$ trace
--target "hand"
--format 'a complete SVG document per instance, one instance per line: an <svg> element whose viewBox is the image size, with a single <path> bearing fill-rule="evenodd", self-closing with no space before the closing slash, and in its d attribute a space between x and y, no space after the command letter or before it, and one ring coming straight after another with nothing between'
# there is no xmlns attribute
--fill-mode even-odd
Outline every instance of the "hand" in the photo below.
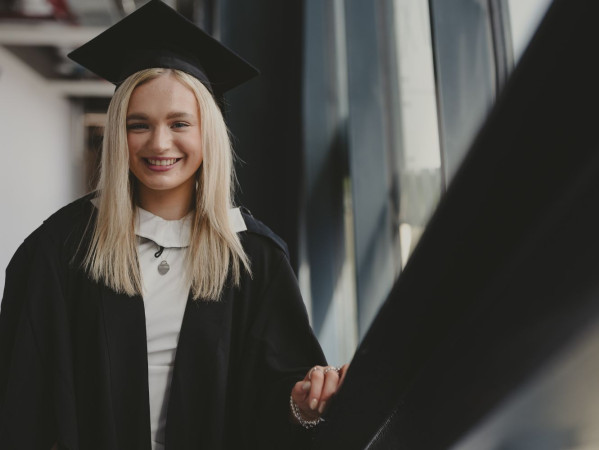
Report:
<svg viewBox="0 0 599 450"><path fill-rule="evenodd" d="M306 375L303 380L299 381L294 386L291 393L291 397L298 407L302 416L306 420L315 420L324 412L328 401L337 391L342 384L346 374L349 364L345 364L337 370L334 366L314 366Z"/></svg>

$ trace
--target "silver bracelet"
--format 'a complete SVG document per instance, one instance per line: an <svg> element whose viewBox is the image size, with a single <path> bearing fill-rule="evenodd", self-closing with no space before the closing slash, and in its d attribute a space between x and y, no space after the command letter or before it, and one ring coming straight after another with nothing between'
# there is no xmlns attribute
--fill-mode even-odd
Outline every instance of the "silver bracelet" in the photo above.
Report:
<svg viewBox="0 0 599 450"><path fill-rule="evenodd" d="M321 416L316 419L312 420L307 420L302 417L301 412L299 408L291 396L290 397L290 408L293 415L298 422L302 426L306 429L311 429L325 420Z"/></svg>

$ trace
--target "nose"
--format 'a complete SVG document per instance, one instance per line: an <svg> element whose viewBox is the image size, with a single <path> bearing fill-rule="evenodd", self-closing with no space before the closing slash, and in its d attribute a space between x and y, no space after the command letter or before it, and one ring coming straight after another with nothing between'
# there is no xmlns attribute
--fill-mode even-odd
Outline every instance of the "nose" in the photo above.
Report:
<svg viewBox="0 0 599 450"><path fill-rule="evenodd" d="M170 129L165 126L156 126L153 131L151 137L150 147L152 151L160 153L169 150L171 146L171 140Z"/></svg>

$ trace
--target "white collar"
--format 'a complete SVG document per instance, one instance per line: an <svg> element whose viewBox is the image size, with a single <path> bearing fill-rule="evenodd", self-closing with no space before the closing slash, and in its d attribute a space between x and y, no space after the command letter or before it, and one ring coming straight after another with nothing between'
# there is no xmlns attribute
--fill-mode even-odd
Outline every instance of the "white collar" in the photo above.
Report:
<svg viewBox="0 0 599 450"><path fill-rule="evenodd" d="M191 235L191 228L193 213L189 213L183 218L176 220L166 220L137 206L137 212L135 226L135 233L139 236L151 240L160 246L168 248L173 247L183 248L189 246ZM240 208L231 208L228 213L230 223L233 231L238 232L245 231L247 228L241 213Z"/></svg>
<svg viewBox="0 0 599 450"><path fill-rule="evenodd" d="M159 246L168 248L175 247L181 248L189 246L190 242L192 214L190 213L178 220L167 220L137 206L137 211L135 221L135 233L137 236L151 240Z"/></svg>
<svg viewBox="0 0 599 450"><path fill-rule="evenodd" d="M168 248L173 247L183 248L189 246L191 235L191 224L193 215L191 212L181 219L175 220L167 220L141 208L137 207L135 223L135 235L151 240L160 246ZM231 208L228 213L231 226L234 232L239 232L247 230L247 228L239 207L235 208ZM91 200L96 207L96 198Z"/></svg>

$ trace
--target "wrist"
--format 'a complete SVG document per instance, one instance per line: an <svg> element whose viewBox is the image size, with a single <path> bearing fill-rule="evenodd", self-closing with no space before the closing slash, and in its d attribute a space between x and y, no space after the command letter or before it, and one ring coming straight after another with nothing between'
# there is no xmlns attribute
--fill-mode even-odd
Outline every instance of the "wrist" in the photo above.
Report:
<svg viewBox="0 0 599 450"><path fill-rule="evenodd" d="M297 423L303 427L307 429L311 429L319 424L325 420L322 417L318 416L315 419L305 418L302 413L300 409L291 396L290 397L290 408L291 414Z"/></svg>

